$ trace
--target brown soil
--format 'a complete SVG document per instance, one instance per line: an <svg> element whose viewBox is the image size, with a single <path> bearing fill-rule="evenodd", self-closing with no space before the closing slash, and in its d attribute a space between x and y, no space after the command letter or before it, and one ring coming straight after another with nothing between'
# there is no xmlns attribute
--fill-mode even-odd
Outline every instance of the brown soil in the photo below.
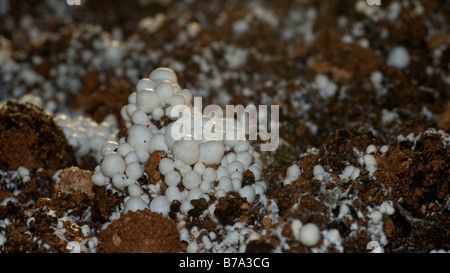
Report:
<svg viewBox="0 0 450 273"><path fill-rule="evenodd" d="M91 180L93 173L88 171L82 170L76 167L72 167L63 170L60 172L59 177L60 178L59 185L55 190L64 192L68 193L77 192L84 192L88 194L90 198L94 198L95 195L93 191L94 184Z"/></svg>
<svg viewBox="0 0 450 273"><path fill-rule="evenodd" d="M105 84L100 81L99 77L100 71L96 70L93 70L86 73L82 80L84 88L75 96L72 107L81 109L88 115L92 117L96 122L100 123L104 120L106 116L111 114L115 116L118 122L123 120L120 116L120 110L128 101L129 92L132 88L131 83L125 79L119 79L115 84Z"/></svg>
<svg viewBox="0 0 450 273"><path fill-rule="evenodd" d="M56 170L76 165L76 160L72 148L68 144L64 135L60 128L55 122L52 116L46 114L39 108L31 104L24 104L13 101L8 101L7 106L0 108L0 141L2 144L0 147L0 168L3 170L17 170L18 166L23 166L29 169L36 169L42 167L48 169Z"/></svg>
<svg viewBox="0 0 450 273"><path fill-rule="evenodd" d="M131 211L121 216L121 218L112 222L107 228L99 233L100 244L99 248L101 252L114 253L177 253L183 251L184 248L180 240L179 233L176 224L173 220L169 220L160 214L152 212L148 209L143 210L139 210L135 212Z"/></svg>

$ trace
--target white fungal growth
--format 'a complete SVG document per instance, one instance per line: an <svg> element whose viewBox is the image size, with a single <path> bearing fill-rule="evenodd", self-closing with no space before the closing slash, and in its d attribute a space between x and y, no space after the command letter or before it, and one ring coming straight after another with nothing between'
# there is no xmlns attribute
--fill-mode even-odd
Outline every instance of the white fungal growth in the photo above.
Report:
<svg viewBox="0 0 450 273"><path fill-rule="evenodd" d="M395 209L393 205L392 201L384 201L379 208L380 212L385 213L390 216L394 214L395 213Z"/></svg>
<svg viewBox="0 0 450 273"><path fill-rule="evenodd" d="M302 227L302 222L300 220L296 219L292 221L291 225L291 229L293 233L295 238L298 240L300 240L300 231Z"/></svg>
<svg viewBox="0 0 450 273"><path fill-rule="evenodd" d="M184 187L189 190L195 188L199 186L201 182L201 176L195 171L188 171L183 177L182 182Z"/></svg>
<svg viewBox="0 0 450 273"><path fill-rule="evenodd" d="M366 169L369 173L371 177L372 177L374 173L377 169L377 164L376 160L374 156L370 154L366 154L365 156L364 154L363 160L366 167Z"/></svg>
<svg viewBox="0 0 450 273"><path fill-rule="evenodd" d="M376 225L380 223L381 222L383 218L383 214L379 211L377 210L370 212L370 217L372 221L372 223Z"/></svg>
<svg viewBox="0 0 450 273"><path fill-rule="evenodd" d="M217 141L211 140L213 141L208 141L200 144L199 151L199 155L198 162L201 162L207 164L219 164L221 161L224 154L225 149L224 145L222 141Z"/></svg>
<svg viewBox="0 0 450 273"><path fill-rule="evenodd" d="M278 207L274 200L269 201L265 194L267 186L262 179L262 164L259 155L242 135L233 140L221 140L204 137L188 134L176 140L176 129L185 129L192 130L192 123L207 124L213 118L202 115L200 120L195 120L195 110L191 102L193 98L190 91L179 86L177 75L169 68L159 68L151 72L149 76L138 81L135 90L128 96L128 104L122 107L121 115L126 125L126 137L103 141L99 146L100 163L95 169L92 179L96 186L106 186L123 194L124 202L108 217L111 221L119 218L122 213L146 209L168 217L173 202L180 202L179 210L175 211L176 219L183 221L194 207L190 201L204 199L208 202L232 193L237 194L251 204L257 203L268 206L267 210L277 213ZM194 243L195 228L188 230L181 224L179 228L182 237L189 242L188 252L195 252L201 247L213 250L218 246L212 237L201 238L201 243ZM230 229L230 234L226 235L222 244L227 245L243 244L247 232L242 223L242 227ZM147 179L154 179L153 173L147 173L149 159L157 152L162 152L162 157L155 167L159 172L159 181L143 182ZM296 164L287 171L287 181L298 179L302 171ZM218 223L214 215L217 199L202 213L201 217L207 217ZM316 234L314 229L303 235L306 244L314 243ZM254 182L243 184L246 171L254 173ZM187 109L194 115L179 111L180 115L176 115L178 109ZM69 126L66 130L69 136L72 132ZM159 122L166 116L165 123ZM174 124L183 125L177 128ZM95 131L88 133L95 135Z"/></svg>
<svg viewBox="0 0 450 273"><path fill-rule="evenodd" d="M181 181L181 176L179 172L175 170L172 170L166 174L164 178L164 182L170 187L174 187L178 186L178 185Z"/></svg>
<svg viewBox="0 0 450 273"><path fill-rule="evenodd" d="M291 165L287 170L287 174L285 179L283 183L285 184L283 185L288 185L295 181L300 177L301 171L300 167L299 166L294 164L295 165Z"/></svg>
<svg viewBox="0 0 450 273"><path fill-rule="evenodd" d="M139 197L131 197L126 201L125 205L124 212L125 213L129 211L135 211L144 209L149 207L148 206L147 203Z"/></svg>
<svg viewBox="0 0 450 273"><path fill-rule="evenodd" d="M118 153L111 152L111 153L106 154L102 161L101 168L102 174L107 177L111 178L116 175L124 172L126 167L125 161L123 159Z"/></svg>
<svg viewBox="0 0 450 273"><path fill-rule="evenodd" d="M309 247L314 246L320 242L321 236L319 228L313 223L308 223L301 227L299 234L299 239L302 244Z"/></svg>
<svg viewBox="0 0 450 273"><path fill-rule="evenodd" d="M128 134L127 141L133 149L135 151L143 150L144 151L148 151L149 149L149 144L153 134L152 133L146 126L139 124L135 124L128 129Z"/></svg>
<svg viewBox="0 0 450 273"><path fill-rule="evenodd" d="M4 244L7 240L6 236L4 236L4 235L0 233L0 246L3 246Z"/></svg>
<svg viewBox="0 0 450 273"><path fill-rule="evenodd" d="M252 186L248 185L245 186L239 190L239 194L243 197L247 199L247 202L252 203L255 199L255 190Z"/></svg>
<svg viewBox="0 0 450 273"><path fill-rule="evenodd" d="M384 145L380 147L380 151L383 155L384 154L388 151L389 147L390 146Z"/></svg>
<svg viewBox="0 0 450 273"><path fill-rule="evenodd" d="M82 116L78 116L73 119L64 114L57 114L55 117L57 123L62 129L69 144L74 149L76 158L81 158L88 155L93 156L99 164L103 155L101 152L101 148L103 144L109 141L115 141L115 136L118 132L116 119L111 115L105 117L104 122L98 123L90 118Z"/></svg>
<svg viewBox="0 0 450 273"><path fill-rule="evenodd" d="M359 175L360 171L360 169L354 166L350 165L344 169L342 174L339 175L340 178L347 181L355 180Z"/></svg>
<svg viewBox="0 0 450 273"><path fill-rule="evenodd" d="M99 168L97 169L96 167L96 170L92 177L92 180L95 185L100 186L106 186L108 183L108 179L100 172Z"/></svg>
<svg viewBox="0 0 450 273"><path fill-rule="evenodd" d="M25 167L22 166L18 167L17 171L23 182L26 182L30 180L31 179L30 176L30 171Z"/></svg>
<svg viewBox="0 0 450 273"><path fill-rule="evenodd" d="M150 204L150 210L154 212L161 213L165 216L167 216L170 210L170 204L166 197L164 196L159 195L154 198L153 199Z"/></svg>
<svg viewBox="0 0 450 273"><path fill-rule="evenodd" d="M366 148L366 154L369 154L376 153L377 149L375 145L372 144L370 145Z"/></svg>
<svg viewBox="0 0 450 273"><path fill-rule="evenodd" d="M173 145L173 153L175 158L180 160L184 162L184 163L188 165L192 165L199 161L200 155L200 144L198 141L194 140L187 140L181 139L183 140L176 141Z"/></svg>
<svg viewBox="0 0 450 273"><path fill-rule="evenodd" d="M313 169L314 180L315 179L321 181L321 180L328 179L329 177L329 173L325 171L323 167L320 165L315 165Z"/></svg>
<svg viewBox="0 0 450 273"><path fill-rule="evenodd" d="M173 171L175 167L174 166L174 162L172 159L166 158L162 158L160 162L159 161L159 166L158 168L162 175L166 175L167 174L171 171Z"/></svg>
<svg viewBox="0 0 450 273"><path fill-rule="evenodd" d="M336 93L338 89L337 85L329 79L326 75L322 74L317 74L315 78L314 85L318 88L320 96L324 99L327 99L334 96Z"/></svg>
<svg viewBox="0 0 450 273"><path fill-rule="evenodd" d="M396 68L400 69L404 69L408 67L410 63L411 59L411 58L408 51L405 47L401 46L396 46L389 52L387 60L387 64Z"/></svg>

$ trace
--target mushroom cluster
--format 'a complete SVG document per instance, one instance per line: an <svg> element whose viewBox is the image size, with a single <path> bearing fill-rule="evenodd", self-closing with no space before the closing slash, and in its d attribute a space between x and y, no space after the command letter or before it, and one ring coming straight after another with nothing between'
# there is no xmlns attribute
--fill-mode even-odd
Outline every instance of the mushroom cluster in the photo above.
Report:
<svg viewBox="0 0 450 273"><path fill-rule="evenodd" d="M135 91L129 95L128 104L122 108L121 115L126 124L127 131L125 135L116 141L106 141L101 148L101 163L96 167L92 180L97 186L106 186L115 191L121 191L125 196L124 205L111 219L116 219L122 213L148 208L152 211L168 216L174 201L182 203L177 217L182 220L192 208L191 200L205 199L208 203L212 197L216 199L226 196L228 192L236 192L250 203L257 202L264 204L268 201L264 194L267 186L261 178L262 166L259 153L258 154L246 139L209 140L190 137L174 139L171 128L176 120L188 118L193 119L195 115L189 114L173 115L174 106L183 106L195 112L191 103L192 93L187 89L180 88L175 72L169 68L161 67L151 72L148 78L139 79ZM153 183L143 183L142 178L149 177L145 166L154 153L162 153L156 168L160 177ZM248 170L254 175L254 183L243 183L243 176ZM214 212L215 203L212 203L207 211ZM206 116L200 116L204 121L211 118ZM214 220L214 213L210 217Z"/></svg>

